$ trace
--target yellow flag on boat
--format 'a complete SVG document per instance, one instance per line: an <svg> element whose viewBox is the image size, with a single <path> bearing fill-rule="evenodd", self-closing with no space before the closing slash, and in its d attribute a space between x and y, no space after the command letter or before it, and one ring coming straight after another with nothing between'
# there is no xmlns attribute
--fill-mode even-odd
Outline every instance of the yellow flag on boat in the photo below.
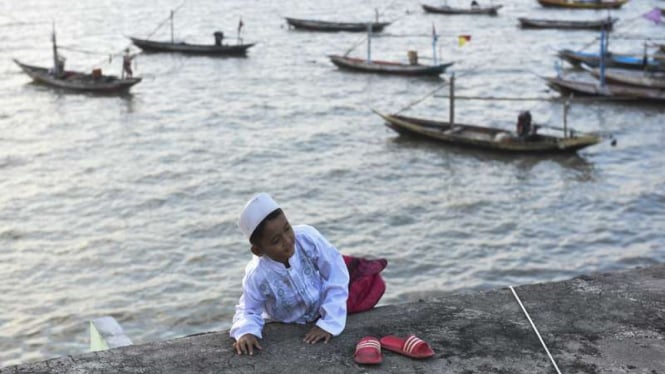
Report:
<svg viewBox="0 0 665 374"><path fill-rule="evenodd" d="M467 43L471 41L471 35L459 35L458 38L458 46L462 47L463 46Z"/></svg>

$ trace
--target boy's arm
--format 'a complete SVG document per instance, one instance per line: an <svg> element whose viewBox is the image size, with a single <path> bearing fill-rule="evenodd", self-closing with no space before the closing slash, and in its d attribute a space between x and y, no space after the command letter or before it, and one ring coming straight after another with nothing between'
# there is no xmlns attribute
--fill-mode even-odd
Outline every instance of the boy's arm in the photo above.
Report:
<svg viewBox="0 0 665 374"><path fill-rule="evenodd" d="M348 296L349 276L347 268L342 256L337 249L333 246L315 229L312 228L318 235L314 238L317 250L316 259L318 269L323 279L322 302L320 313L321 317L315 324L334 336L341 334L345 327L347 314L347 302Z"/></svg>
<svg viewBox="0 0 665 374"><path fill-rule="evenodd" d="M262 329L265 323L262 315L264 308L264 303L263 296L254 287L248 286L251 283L244 279L243 282L243 292L236 307L236 311L233 319L233 323L230 332L230 336L236 340L246 334L252 334L258 338L262 338Z"/></svg>

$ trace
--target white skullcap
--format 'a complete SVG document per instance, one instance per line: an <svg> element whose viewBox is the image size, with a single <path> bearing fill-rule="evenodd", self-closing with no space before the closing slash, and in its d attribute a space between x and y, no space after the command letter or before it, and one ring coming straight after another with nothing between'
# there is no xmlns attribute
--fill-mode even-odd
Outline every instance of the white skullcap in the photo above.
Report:
<svg viewBox="0 0 665 374"><path fill-rule="evenodd" d="M266 193L259 193L249 200L244 207L239 217L238 225L245 236L249 239L256 228L263 220L267 216L279 207L275 201Z"/></svg>

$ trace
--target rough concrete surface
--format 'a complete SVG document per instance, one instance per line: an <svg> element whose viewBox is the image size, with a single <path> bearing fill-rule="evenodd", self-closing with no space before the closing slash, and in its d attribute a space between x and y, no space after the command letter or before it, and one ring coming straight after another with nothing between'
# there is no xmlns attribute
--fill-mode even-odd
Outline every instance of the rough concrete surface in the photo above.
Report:
<svg viewBox="0 0 665 374"><path fill-rule="evenodd" d="M47 373L87 374L120 373L453 373L467 374L478 373L556 373L547 355L510 290L506 289L455 295L418 302L380 307L368 312L350 316L344 333L327 344L307 345L301 339L311 326L268 324L264 330L263 351L253 356L237 356L232 349L228 331L211 332L174 339L0 368L0 374ZM568 281L528 285L515 288L553 356L562 373L598 373L665 374L665 264L651 267L620 272L578 277ZM356 342L364 336L407 335L412 333L429 342L436 353L434 357L426 360L416 360L384 350L382 364L374 366L357 365L352 358Z"/></svg>

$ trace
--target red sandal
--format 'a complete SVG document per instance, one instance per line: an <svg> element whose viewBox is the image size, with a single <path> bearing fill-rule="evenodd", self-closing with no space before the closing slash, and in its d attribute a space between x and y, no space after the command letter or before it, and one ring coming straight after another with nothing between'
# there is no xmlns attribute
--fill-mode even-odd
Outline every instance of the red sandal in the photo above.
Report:
<svg viewBox="0 0 665 374"><path fill-rule="evenodd" d="M378 364L382 362L381 345L378 339L368 336L361 339L356 346L354 357L355 362L362 364Z"/></svg>
<svg viewBox="0 0 665 374"><path fill-rule="evenodd" d="M428 343L414 335L410 335L405 339L395 336L388 336L381 338L380 342L382 347L388 350L405 355L406 356L417 359L422 359L431 357L435 354Z"/></svg>

